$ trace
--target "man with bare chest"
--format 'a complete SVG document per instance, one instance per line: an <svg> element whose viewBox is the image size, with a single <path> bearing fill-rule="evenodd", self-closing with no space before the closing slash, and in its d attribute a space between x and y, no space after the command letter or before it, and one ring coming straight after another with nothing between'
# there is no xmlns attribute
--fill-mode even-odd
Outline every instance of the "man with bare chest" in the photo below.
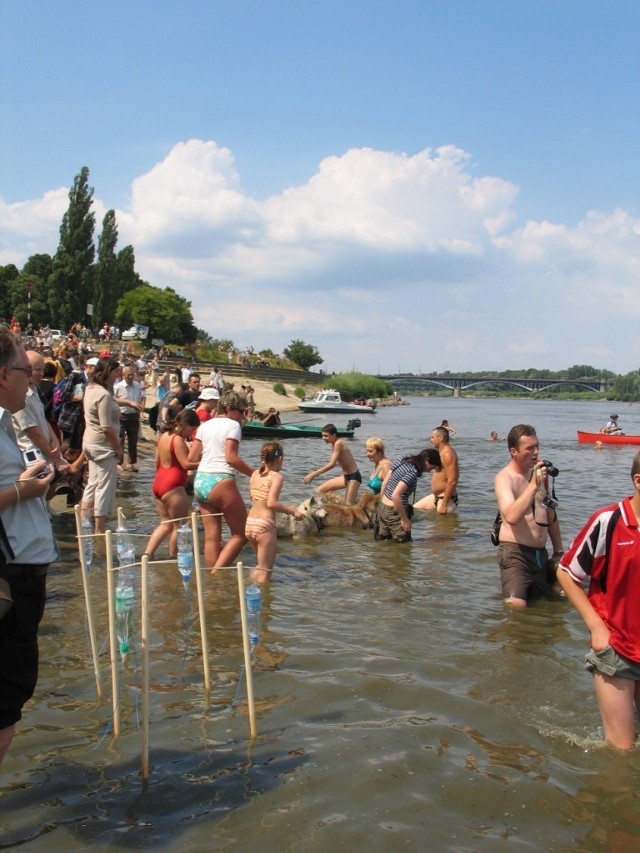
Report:
<svg viewBox="0 0 640 853"><path fill-rule="evenodd" d="M506 604L514 608L525 609L532 594L547 595L555 590L555 564L563 552L560 528L555 509L548 506L547 481L547 470L538 458L539 444L535 430L531 425L519 424L510 429L507 441L511 460L495 477L495 492L502 521L499 538L498 558L501 574L503 596ZM550 563L545 547L548 535L555 550Z"/></svg>
<svg viewBox="0 0 640 853"><path fill-rule="evenodd" d="M450 434L446 427L436 427L432 432L430 439L431 443L440 455L441 465L433 471L431 485L432 493L414 504L414 509L419 510L435 511L439 514L451 513L456 510L458 503L457 486L459 478L459 463L456 451L449 444Z"/></svg>

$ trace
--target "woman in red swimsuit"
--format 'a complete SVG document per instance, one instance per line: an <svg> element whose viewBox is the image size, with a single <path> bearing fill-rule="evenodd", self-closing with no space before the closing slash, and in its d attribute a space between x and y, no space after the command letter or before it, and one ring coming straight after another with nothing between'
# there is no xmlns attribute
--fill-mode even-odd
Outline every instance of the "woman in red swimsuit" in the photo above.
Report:
<svg viewBox="0 0 640 853"><path fill-rule="evenodd" d="M188 513L188 497L185 489L189 470L197 468L197 463L188 463L189 450L186 443L190 439L200 423L195 411L186 408L176 416L169 431L162 434L158 440L156 452L156 473L152 487L160 523L150 536L145 553L153 560L156 549L170 535L169 549L170 557L175 557L177 552L177 530L179 525L177 519L184 519Z"/></svg>

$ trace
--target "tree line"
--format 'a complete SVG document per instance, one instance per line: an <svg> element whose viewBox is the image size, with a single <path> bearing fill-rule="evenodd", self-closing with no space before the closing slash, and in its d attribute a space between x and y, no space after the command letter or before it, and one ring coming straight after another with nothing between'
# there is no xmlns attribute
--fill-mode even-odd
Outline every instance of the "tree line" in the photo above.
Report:
<svg viewBox="0 0 640 853"><path fill-rule="evenodd" d="M69 193L69 203L61 222L59 243L55 255L33 254L20 270L13 264L0 266L0 317L17 319L23 329L30 325L35 328L46 325L66 331L74 324L80 322L95 330L106 323L126 327L135 322L150 326L152 336L189 343L197 339L198 331L193 322L191 304L169 287L162 289L143 281L135 269L134 246L128 245L117 251L118 229L114 210L108 210L103 219L96 250L93 202L94 189L89 185L89 168L83 167L75 178Z"/></svg>

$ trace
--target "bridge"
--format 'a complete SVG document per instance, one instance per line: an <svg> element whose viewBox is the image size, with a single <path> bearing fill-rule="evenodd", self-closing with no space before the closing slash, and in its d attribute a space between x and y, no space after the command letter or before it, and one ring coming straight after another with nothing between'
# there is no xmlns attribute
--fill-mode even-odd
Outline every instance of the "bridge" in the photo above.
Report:
<svg viewBox="0 0 640 853"><path fill-rule="evenodd" d="M477 376L464 376L428 374L409 374L379 375L378 378L388 381L391 385L405 388L410 387L414 390L425 388L429 385L434 385L450 390L454 396L460 396L466 391L474 387L485 384L498 385L509 385L532 393L554 389L560 389L579 388L599 393L604 393L611 387L613 380L598 378L568 379L551 379L520 377L502 377L498 375Z"/></svg>

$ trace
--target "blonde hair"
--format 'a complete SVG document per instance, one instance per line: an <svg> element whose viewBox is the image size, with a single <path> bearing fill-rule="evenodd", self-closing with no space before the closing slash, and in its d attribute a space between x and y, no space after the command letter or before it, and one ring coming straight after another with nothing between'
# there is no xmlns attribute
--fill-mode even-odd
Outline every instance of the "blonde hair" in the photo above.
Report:
<svg viewBox="0 0 640 853"><path fill-rule="evenodd" d="M365 442L365 447L370 450L380 452L384 457L385 451L384 442L378 436L372 436L367 438Z"/></svg>

